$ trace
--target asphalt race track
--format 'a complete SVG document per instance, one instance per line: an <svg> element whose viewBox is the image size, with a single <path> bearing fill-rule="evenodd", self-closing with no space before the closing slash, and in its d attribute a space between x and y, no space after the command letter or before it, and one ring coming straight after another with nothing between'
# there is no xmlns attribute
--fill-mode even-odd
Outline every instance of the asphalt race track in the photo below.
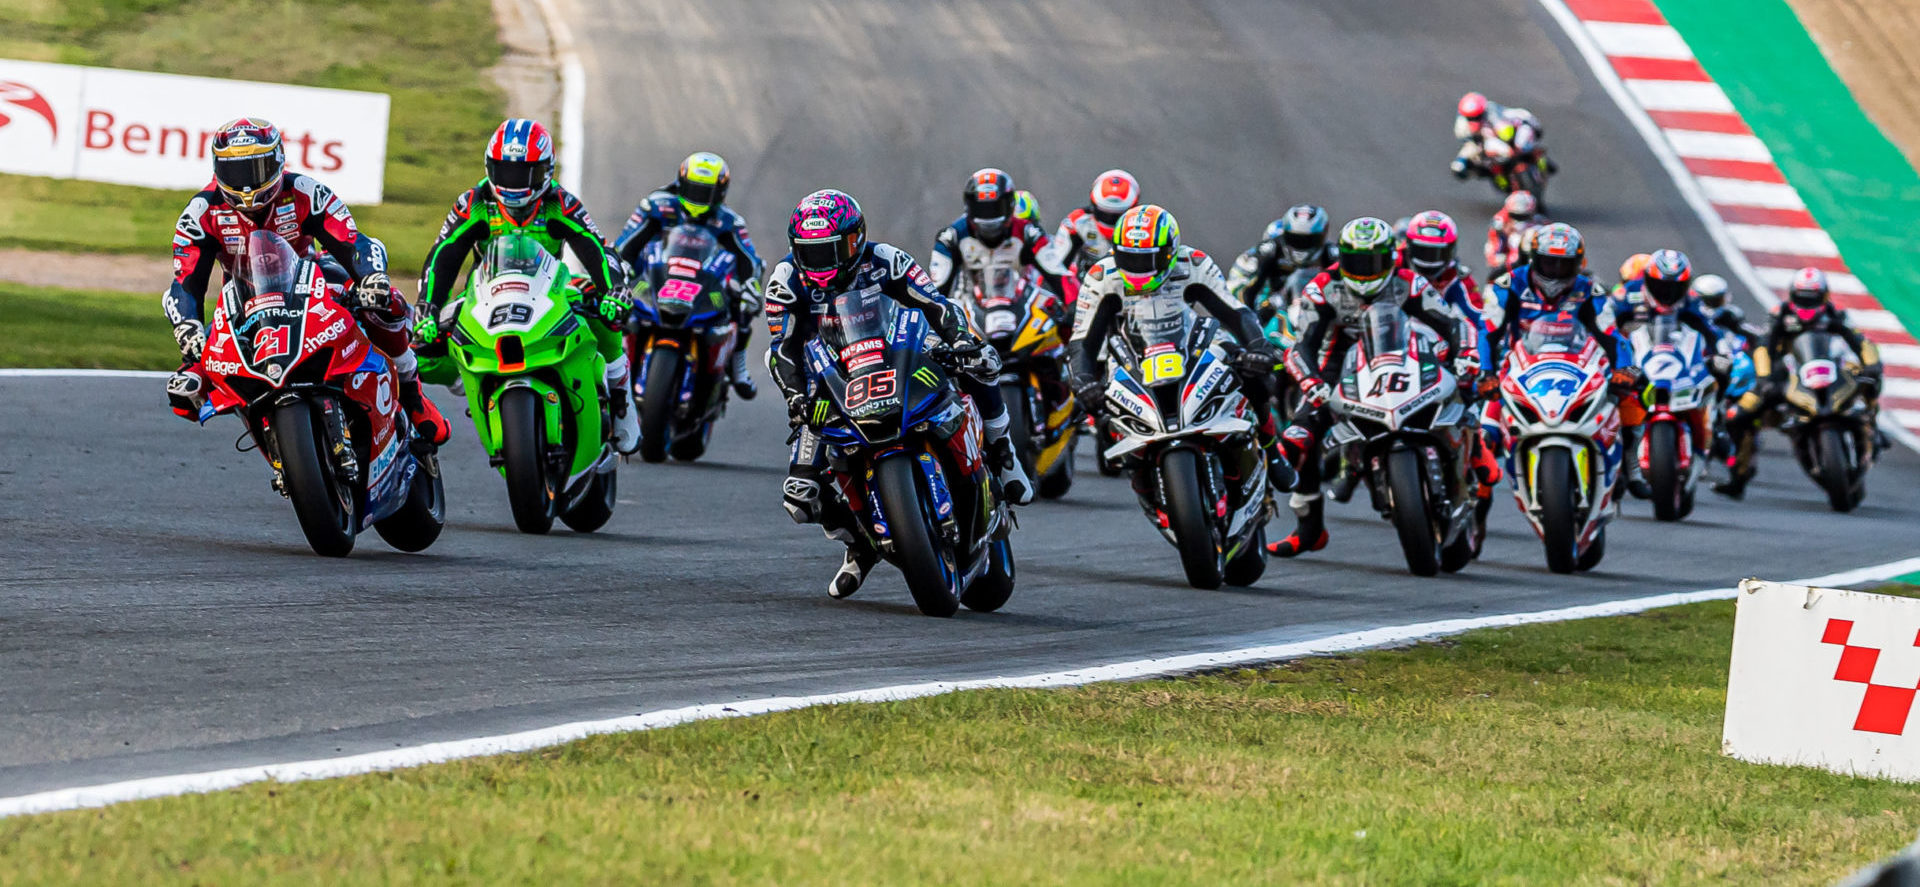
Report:
<svg viewBox="0 0 1920 887"><path fill-rule="evenodd" d="M1745 575L1792 578L1899 559L1919 512L1902 493L1920 482L1920 459L1902 449L1875 470L1864 507L1837 517L1773 440L1745 505L1707 495L1683 528L1655 524L1645 503L1629 503L1600 571L1570 578L1547 574L1538 543L1507 499L1499 503L1486 557L1458 576L1417 582L1405 573L1390 527L1358 504L1332 509L1333 547L1295 562L1275 561L1257 587L1201 593L1185 587L1175 553L1143 520L1125 484L1087 471L1066 500L1025 509L1015 541L1021 585L1004 612L942 620L917 616L895 572L883 567L856 599L835 603L822 593L840 550L778 508L785 425L773 397L736 405L701 464L623 467L620 510L601 534L528 537L513 530L503 489L465 426L445 452L451 525L426 555L398 555L369 533L346 561L313 557L258 455L234 453L232 419L199 429L171 417L155 379L0 379L0 795L167 773L343 754L716 700L1036 671L1146 656L1284 641L1350 629L1726 585ZM1448 178L1451 108L1460 91L1477 86L1539 112L1564 171L1549 195L1558 215L1586 231L1600 269L1637 250L1677 244L1710 268L1719 258L1648 152L1532 0L1318 3L1304 1L949 3L584 0L575 31L590 41L587 199L607 230L690 149L716 149L733 161L735 199L775 254L789 208L814 187L843 186L864 201L876 235L923 255L935 229L958 212L960 183L975 166L1000 165L1041 196L1050 223L1074 205L1096 171L1125 165L1181 219L1189 242L1230 257L1290 202L1323 201L1338 218L1440 207L1460 218L1477 259L1477 233L1497 204L1489 188Z"/></svg>

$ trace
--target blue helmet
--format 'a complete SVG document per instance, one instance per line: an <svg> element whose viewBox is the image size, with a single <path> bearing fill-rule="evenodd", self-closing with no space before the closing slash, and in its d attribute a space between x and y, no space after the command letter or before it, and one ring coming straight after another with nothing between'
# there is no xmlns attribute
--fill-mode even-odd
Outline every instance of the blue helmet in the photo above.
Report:
<svg viewBox="0 0 1920 887"><path fill-rule="evenodd" d="M1325 209L1314 205L1302 204L1291 207L1279 218L1270 223L1263 234L1263 241L1278 241L1284 257L1293 265L1303 265L1312 260L1317 252L1325 246L1330 220Z"/></svg>

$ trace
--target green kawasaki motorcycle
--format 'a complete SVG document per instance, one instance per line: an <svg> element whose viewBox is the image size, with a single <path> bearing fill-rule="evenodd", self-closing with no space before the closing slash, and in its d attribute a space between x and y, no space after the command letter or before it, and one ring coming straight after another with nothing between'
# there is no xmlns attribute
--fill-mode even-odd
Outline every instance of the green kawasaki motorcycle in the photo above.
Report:
<svg viewBox="0 0 1920 887"><path fill-rule="evenodd" d="M448 359L422 362L423 379L452 382L450 369L457 371L481 443L506 480L511 513L521 532L548 533L556 517L577 532L592 532L609 521L616 501L616 463L605 363L590 324L600 322L584 308L566 266L531 237L510 234L495 238L469 277L465 294L441 309L440 325L450 331Z"/></svg>

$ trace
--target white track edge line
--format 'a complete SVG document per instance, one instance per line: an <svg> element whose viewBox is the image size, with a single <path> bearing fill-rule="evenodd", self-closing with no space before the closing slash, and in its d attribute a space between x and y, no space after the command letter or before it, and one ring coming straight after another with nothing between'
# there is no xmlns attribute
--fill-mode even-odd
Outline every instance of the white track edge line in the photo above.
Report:
<svg viewBox="0 0 1920 887"><path fill-rule="evenodd" d="M169 378L172 374L165 371L152 371L105 369L61 368L0 368L0 378L18 377L24 378L75 377L163 379Z"/></svg>
<svg viewBox="0 0 1920 887"><path fill-rule="evenodd" d="M576 722L509 734L440 742L348 756L155 777L0 798L0 817L97 807L128 801L216 791L268 780L289 782L359 775L469 758L542 749L598 735L649 730L698 721L763 714L826 705L899 701L977 689L1052 688L1185 674L1210 669L1245 666L1397 645L1474 630L1638 613L1653 609L1735 597L1736 587L1639 597L1542 611L1443 620L1361 630L1283 644L1130 661L1021 676L954 681L936 681L816 695L771 697L660 710L617 718ZM1844 586L1920 571L1920 556L1801 580L1792 584Z"/></svg>
<svg viewBox="0 0 1920 887"><path fill-rule="evenodd" d="M562 97L559 111L557 145L560 184L566 190L578 195L582 187L584 148L586 141L584 117L586 96L585 72L579 57L570 28L558 9L555 0L534 0L544 21L559 69Z"/></svg>
<svg viewBox="0 0 1920 887"><path fill-rule="evenodd" d="M1762 281L1692 174L1645 110L1627 90L1622 80L1583 23L1561 0L1538 0L1539 5L1548 12L1580 53L1598 82L1636 130L1664 168L1683 198L1694 211L1730 268L1748 288L1759 303L1770 311L1779 301Z"/></svg>

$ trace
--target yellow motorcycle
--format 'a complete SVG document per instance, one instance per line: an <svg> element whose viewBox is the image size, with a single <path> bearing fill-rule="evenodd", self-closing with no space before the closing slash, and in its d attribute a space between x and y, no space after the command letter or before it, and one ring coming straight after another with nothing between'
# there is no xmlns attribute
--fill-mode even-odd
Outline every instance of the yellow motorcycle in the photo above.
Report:
<svg viewBox="0 0 1920 887"><path fill-rule="evenodd" d="M1058 499L1070 489L1074 478L1074 453L1079 427L1073 397L1063 378L1067 333L1056 321L1063 312L1062 299L1011 267L990 267L973 276L973 284L957 293L977 333L995 348L1004 365L998 381L1008 410L1012 443L1026 473L1036 479L1039 496Z"/></svg>

